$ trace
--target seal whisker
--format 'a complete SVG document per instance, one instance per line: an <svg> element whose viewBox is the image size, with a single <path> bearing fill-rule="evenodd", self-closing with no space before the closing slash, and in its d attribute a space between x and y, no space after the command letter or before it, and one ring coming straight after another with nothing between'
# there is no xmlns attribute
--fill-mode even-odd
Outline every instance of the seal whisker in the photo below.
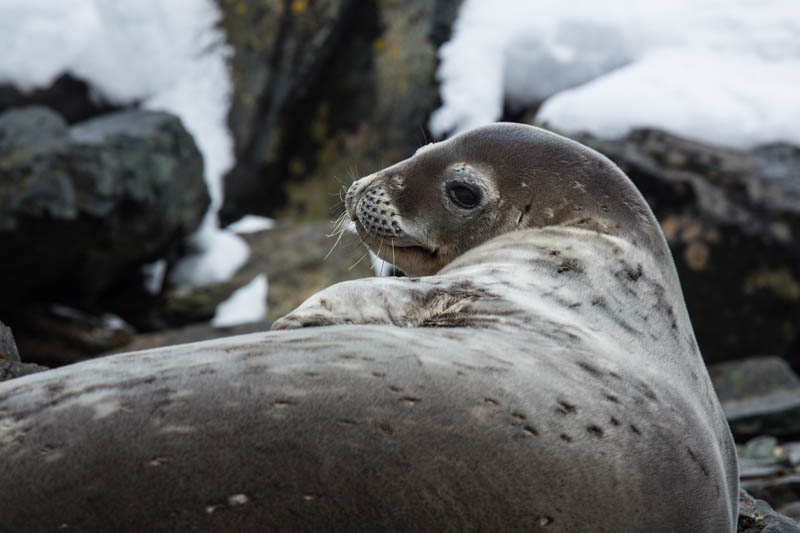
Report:
<svg viewBox="0 0 800 533"><path fill-rule="evenodd" d="M347 220L348 216L347 212L345 209L337 218L333 225L333 234L328 236L332 236L344 230L345 221Z"/></svg>
<svg viewBox="0 0 800 533"><path fill-rule="evenodd" d="M344 233L344 232L343 228L340 232L339 230L338 236L336 240L326 255L324 256L323 261L328 259L328 258L339 243L341 240ZM333 235L328 236L332 238Z"/></svg>
<svg viewBox="0 0 800 533"><path fill-rule="evenodd" d="M375 254L377 259L382 261L381 264L380 270L378 274L378 278L383 276L383 269L385 265L385 261L381 260L380 254L384 242L381 238L378 250Z"/></svg>
<svg viewBox="0 0 800 533"><path fill-rule="evenodd" d="M366 249L366 250L356 262L348 268L348 272L354 268L367 256L369 252L369 248Z"/></svg>

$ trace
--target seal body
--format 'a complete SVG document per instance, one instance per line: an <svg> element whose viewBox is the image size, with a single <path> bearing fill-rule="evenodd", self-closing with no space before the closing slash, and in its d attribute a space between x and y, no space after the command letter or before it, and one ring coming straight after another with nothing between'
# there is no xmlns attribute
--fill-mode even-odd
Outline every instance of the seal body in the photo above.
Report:
<svg viewBox="0 0 800 533"><path fill-rule="evenodd" d="M412 274L446 258L434 276L348 281L323 290L275 325L277 331L107 357L0 384L0 511L4 530L151 531L489 530L520 531L736 531L738 478L734 445L698 349L663 237L651 221L633 196L620 195L635 204L633 212L587 208L589 223L565 210L549 224L524 223L527 200L520 197L522 217L504 199L506 174L493 174L491 151L506 141L487 141L483 156L467 149L456 185L445 183L453 167L446 164L428 175L430 187L415 182L423 156L453 156L447 144L425 148L410 161L353 184L346 204L362 235L377 251L385 241L394 241L397 264ZM456 241L463 226L475 235L464 251L440 229L426 226L443 216L446 200L466 211L450 233ZM402 199L411 186L429 202L416 216ZM529 162L540 176L560 169L557 149L547 161ZM605 166L613 180L627 180L618 170ZM585 164L607 163L587 152ZM528 213L548 208L532 201ZM554 143L571 155L573 145ZM576 176L568 164L561 176ZM570 202L585 192L565 195Z"/></svg>

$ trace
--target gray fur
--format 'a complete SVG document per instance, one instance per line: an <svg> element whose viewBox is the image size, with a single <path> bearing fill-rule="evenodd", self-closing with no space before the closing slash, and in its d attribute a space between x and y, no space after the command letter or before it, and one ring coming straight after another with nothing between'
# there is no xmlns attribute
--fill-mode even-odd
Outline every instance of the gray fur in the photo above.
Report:
<svg viewBox="0 0 800 533"><path fill-rule="evenodd" d="M450 261L437 275L419 278L371 279L337 284L319 293L276 324L277 331L108 357L0 384L0 516L3 531L171 531L282 531L483 530L564 532L587 531L735 531L738 479L734 445L698 350L672 266L655 247L658 226L638 228L622 219L615 235L569 226L503 232ZM469 166L487 173L494 149L508 141L500 135ZM557 163L537 160L535 173L554 171ZM417 154L442 156L436 145Z"/></svg>

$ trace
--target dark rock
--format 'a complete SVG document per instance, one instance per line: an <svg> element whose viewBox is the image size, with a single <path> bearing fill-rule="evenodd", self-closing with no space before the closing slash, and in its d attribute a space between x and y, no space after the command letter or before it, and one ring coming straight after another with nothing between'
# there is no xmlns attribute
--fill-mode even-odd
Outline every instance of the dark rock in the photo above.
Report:
<svg viewBox="0 0 800 533"><path fill-rule="evenodd" d="M771 480L742 480L741 485L741 491L746 493L751 499L757 499L755 503L746 503L740 496L740 532L743 518L750 528L760 524L763 528L769 523L791 525L798 529L787 529L786 531L800 532L800 528L793 519L779 515L770 506L779 507L798 500L800 491L800 475L794 474ZM764 529L763 531L784 531L783 529ZM746 529L743 531L762 531L761 529Z"/></svg>
<svg viewBox="0 0 800 533"><path fill-rule="evenodd" d="M27 304L14 319L20 326L16 331L18 343L26 359L49 366L60 366L84 360L127 344L132 339L134 332L130 326L116 317L108 315L95 315L61 305Z"/></svg>
<svg viewBox="0 0 800 533"><path fill-rule="evenodd" d="M48 367L47 367L33 363L26 363L11 361L6 361L0 360L0 382L48 370Z"/></svg>
<svg viewBox="0 0 800 533"><path fill-rule="evenodd" d="M766 502L755 498L749 494L746 490L741 489L739 499L739 510L738 533L800 533L800 525L792 519L777 512Z"/></svg>
<svg viewBox="0 0 800 533"><path fill-rule="evenodd" d="M231 215L222 218L230 221L249 211L257 213L265 209L258 204L275 205L274 191L279 192L280 179L270 175L275 171L285 142L286 110L290 103L300 101L317 82L321 73L336 51L337 44L351 17L352 0L313 1L294 4L282 1L240 0L220 3L223 13L223 24L229 41L235 52L231 62L234 92L228 123L234 136L237 165L226 179L226 212Z"/></svg>
<svg viewBox="0 0 800 533"><path fill-rule="evenodd" d="M754 438L743 445L737 445L737 453L739 457L739 471L741 487L749 492L753 497L765 500L772 506L781 508L794 502L800 500L800 455L800 442L790 442L780 443L775 437L763 435Z"/></svg>
<svg viewBox="0 0 800 533"><path fill-rule="evenodd" d="M200 223L209 201L203 177L202 158L192 139L176 117L163 113L132 111L115 113L67 128L55 114L43 108L25 108L0 114L0 247L3 251L3 260L0 264L0 316L8 318L16 312L19 302L65 300L90 305L125 274L142 264L167 255Z"/></svg>
<svg viewBox="0 0 800 533"><path fill-rule="evenodd" d="M780 513L796 521L800 518L800 501L795 501L781 506L776 510Z"/></svg>
<svg viewBox="0 0 800 533"><path fill-rule="evenodd" d="M357 174L367 174L413 153L425 140L427 118L439 103L435 76L437 46L446 38L461 0L361 3L345 0L331 2L271 3L244 0L239 2L223 2L226 28L236 52L233 62L234 78L237 88L230 120L237 147L237 165L226 179L226 199L221 216L224 222L234 220L246 213L278 214L317 220L330 217L339 188L335 178L345 181Z"/></svg>
<svg viewBox="0 0 800 533"><path fill-rule="evenodd" d="M736 440L743 440L759 435L766 434L776 436L800 436L800 380L785 361L777 357L761 357L718 364L709 366L709 373Z"/></svg>
<svg viewBox="0 0 800 533"><path fill-rule="evenodd" d="M0 83L0 113L9 109L34 105L45 106L58 112L70 124L78 122L119 109L120 108L100 98L97 92L92 90L89 85L66 72L60 76L48 87L41 87L26 92L11 85Z"/></svg>
<svg viewBox="0 0 800 533"><path fill-rule="evenodd" d="M770 145L747 151L737 151L705 145L654 130L638 130L619 140L603 140L584 135L576 138L610 157L632 178L652 207L669 241L680 276L687 304L702 352L707 362L747 357L755 353L772 353L785 357L795 366L800 362L800 276L800 183L800 148L783 145Z"/></svg>
<svg viewBox="0 0 800 533"><path fill-rule="evenodd" d="M20 357L11 329L1 322L0 323L0 360L11 362L21 362Z"/></svg>
<svg viewBox="0 0 800 533"><path fill-rule="evenodd" d="M20 358L16 344L10 328L0 322L0 382L45 370L48 368L31 363L23 363Z"/></svg>

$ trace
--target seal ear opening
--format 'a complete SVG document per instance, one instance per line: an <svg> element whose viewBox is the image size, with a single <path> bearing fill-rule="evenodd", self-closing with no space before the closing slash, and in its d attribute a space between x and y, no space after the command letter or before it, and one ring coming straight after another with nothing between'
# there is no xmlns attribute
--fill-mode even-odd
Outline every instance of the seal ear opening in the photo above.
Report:
<svg viewBox="0 0 800 533"><path fill-rule="evenodd" d="M523 219L529 212L532 206L532 202L531 200L520 213L517 222L517 226L521 226Z"/></svg>

